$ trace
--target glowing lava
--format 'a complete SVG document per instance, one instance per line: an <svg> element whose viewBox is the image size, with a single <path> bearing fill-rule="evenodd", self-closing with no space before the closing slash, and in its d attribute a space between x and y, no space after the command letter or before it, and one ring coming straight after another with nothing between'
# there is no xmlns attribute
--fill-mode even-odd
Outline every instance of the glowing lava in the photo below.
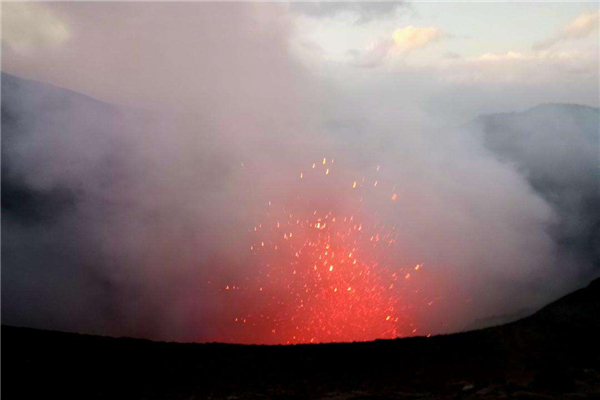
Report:
<svg viewBox="0 0 600 400"><path fill-rule="evenodd" d="M221 290L229 291L230 303L235 305L229 312L236 315L227 316L233 325L230 330L237 333L233 341L261 343L306 343L373 340L379 338L392 338L417 334L418 328L414 322L412 294L419 291L413 288L412 279L422 271L422 265L398 265L398 253L395 249L398 232L396 226L389 226L364 210L363 198L367 195L381 199L398 208L400 202L395 186L386 188L384 182L376 176L368 183L366 178L345 180L341 174L336 178L334 161L326 158L311 164L304 171L294 174L299 183L284 201L268 201L263 221L250 229L254 241L249 248L253 261L247 278L236 285L228 285ZM378 175L380 166L371 172Z"/></svg>

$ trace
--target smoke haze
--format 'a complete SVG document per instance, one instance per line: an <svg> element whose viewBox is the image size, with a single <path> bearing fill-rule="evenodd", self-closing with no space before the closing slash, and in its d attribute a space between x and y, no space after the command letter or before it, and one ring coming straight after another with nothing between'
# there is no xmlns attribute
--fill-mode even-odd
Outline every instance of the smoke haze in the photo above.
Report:
<svg viewBox="0 0 600 400"><path fill-rule="evenodd" d="M598 106L547 105L519 113L476 116L481 110L510 103L518 84L508 84L503 99L478 100L490 87L452 86L433 92L427 78L391 77L390 81L367 78L344 82L353 72L343 72L334 78L313 71L293 54L288 43L294 36L293 12L286 5L245 3L117 4L58 4L3 4L2 147L2 323L51 329L185 341L248 340L231 332L228 310L246 307L233 301L221 288L255 277L256 262L248 250L252 243L250 229L259 223L270 201L281 205L298 192L297 175L325 157L336 159L335 182L372 181L375 168L379 166L379 187L397 188L398 202L388 196L365 199L365 211L399 230L392 269L423 263L424 274L419 287L421 297L436 301L432 306L416 306L420 334L457 331L477 318L535 309L597 276L600 251ZM301 193L326 208L348 207L344 193L316 184ZM595 75L575 74L561 88L582 87L581 102L593 97L585 82L598 82L597 63ZM3 21L23 17L23 30L34 30L41 22L51 27L53 34L15 35ZM461 89L475 113L468 118L448 105ZM540 90L526 96L533 101L561 98L559 87L550 97L545 82L539 82ZM441 104L439 114L430 104Z"/></svg>

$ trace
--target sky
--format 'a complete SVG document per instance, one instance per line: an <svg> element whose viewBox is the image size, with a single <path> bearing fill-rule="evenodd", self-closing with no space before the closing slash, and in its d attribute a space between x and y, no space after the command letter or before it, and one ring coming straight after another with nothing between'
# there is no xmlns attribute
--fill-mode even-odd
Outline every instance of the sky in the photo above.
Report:
<svg viewBox="0 0 600 400"><path fill-rule="evenodd" d="M276 343L368 339L384 336L445 333L460 330L477 319L532 310L586 284L598 271L597 221L598 137L595 130L599 101L599 7L597 3L135 3L2 3L2 71L20 78L3 75L3 192L29 195L40 208L3 210L3 323L42 328L167 340ZM313 228L332 217L363 220L347 229L366 240L357 254L344 237L332 245L348 259L362 259L344 275L337 260L321 273L316 264L297 262L306 246L329 253L327 245L300 221ZM311 278L329 301L317 302L296 274ZM356 308L366 315L361 321L379 331L354 324ZM385 252L374 244L379 233L391 247ZM369 264L376 276L354 269ZM583 107L542 106L550 103L578 104ZM280 235L282 220L294 228ZM488 118L481 114L515 113ZM282 255L280 248L297 250Z"/></svg>
<svg viewBox="0 0 600 400"><path fill-rule="evenodd" d="M593 3L496 3L476 2L454 3L416 3L399 6L391 12L363 21L359 13L344 12L319 18L300 14L296 20L295 48L300 59L319 73L340 80L340 85L363 84L369 86L412 85L417 81L414 101L433 106L438 113L450 107L447 114L468 119L483 112L506 111L525 108L544 101L557 102L564 101L598 106L598 66L598 5ZM496 101L482 102L465 98L475 91L488 96L495 96L498 91L503 92ZM394 41L394 32L406 32L399 40ZM456 96L462 97L460 105L453 100ZM530 87L525 92L518 89L526 86ZM570 88L560 87L562 82Z"/></svg>
<svg viewBox="0 0 600 400"><path fill-rule="evenodd" d="M582 14L594 13L598 9L595 3L542 3L522 2L509 4L499 2L495 3L475 2L464 3L440 2L430 3L415 3L397 8L380 19L361 22L355 13L348 13L331 16L324 21L306 16L300 17L298 22L301 35L321 45L329 57L343 61L347 51L366 48L378 36L392 36L393 31L407 26L424 27L433 27L445 35L447 39L431 45L435 47L425 53L412 55L416 62L442 58L448 52L467 58L475 58L488 53L503 54L510 52L523 52L530 53L532 45L552 37ZM594 45L593 31L590 31L587 40L573 41L557 49L589 47Z"/></svg>
<svg viewBox="0 0 600 400"><path fill-rule="evenodd" d="M370 87L376 90L401 85L409 87L414 101L430 105L439 111L466 119L488 111L505 111L530 107L542 102L570 102L598 106L598 4L593 2L536 2L494 3L480 2L446 3L416 2L409 3L251 3L253 18L265 27L277 25L294 61L302 65L305 73L321 77L342 87ZM45 3L33 4L7 3L4 33L5 53L3 69L92 95L111 102L146 105L130 96L127 89L105 93L111 85L102 81L102 72L115 66L74 59L95 25L104 23L92 20L84 9L96 7ZM59 64L67 61L81 64L81 78L60 71ZM127 29L125 19L111 14L116 34L107 34L104 45L122 29ZM492 98L502 91L499 99L482 102L468 97L481 93ZM113 58L130 56L113 49ZM460 104L453 101L458 92L463 93ZM80 24L81 18L87 18L88 27ZM142 24L143 14L135 17ZM95 79L88 79L87 74L95 74ZM523 96L522 86L528 88ZM125 4L121 8L133 8Z"/></svg>

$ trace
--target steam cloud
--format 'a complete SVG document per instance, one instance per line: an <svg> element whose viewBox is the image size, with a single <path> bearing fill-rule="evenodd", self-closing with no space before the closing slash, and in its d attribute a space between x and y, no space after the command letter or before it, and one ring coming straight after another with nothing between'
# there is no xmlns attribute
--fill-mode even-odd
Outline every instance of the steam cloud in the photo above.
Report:
<svg viewBox="0 0 600 400"><path fill-rule="evenodd" d="M61 88L2 74L3 323L53 329L187 341L219 340L226 326L220 311L229 305L216 288L252 275L248 233L269 200L284 200L299 170L324 157L334 157L347 173L360 175L380 164L382 180L398 184L399 206L367 205L380 213L378 218L400 226L398 265L423 263L429 274L421 289L439 301L439 305L423 311L421 324L432 334L460 329L475 318L533 309L578 286L598 273L598 109L542 107L534 114L486 116L459 128L417 105L399 107L394 101L383 104L374 93L353 86L341 87L311 75L289 55L286 40L289 35L286 8L253 4L121 4L108 7L103 4L54 5L53 12L69 21L71 44L57 55L54 50L36 50L48 68L41 72L24 56L3 43L4 66L18 75L38 77L107 101L113 105ZM114 19L109 32L89 23L105 14ZM569 148L563 148L561 134L569 133Z"/></svg>

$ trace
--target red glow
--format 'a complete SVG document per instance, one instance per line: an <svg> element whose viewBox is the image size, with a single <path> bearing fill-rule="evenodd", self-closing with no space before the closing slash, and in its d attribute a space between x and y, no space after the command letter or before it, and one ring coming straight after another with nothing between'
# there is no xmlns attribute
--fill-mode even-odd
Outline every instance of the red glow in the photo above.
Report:
<svg viewBox="0 0 600 400"><path fill-rule="evenodd" d="M412 282L422 271L422 265L399 265L398 254L394 251L398 234L397 227L387 225L363 209L363 199L366 194L386 201L394 207L399 207L395 185L387 187L376 175L369 183L365 178L347 181L336 175L336 171L326 157L320 162L308 164L310 173L294 173L297 184L284 202L269 201L262 220L248 231L252 234L252 244L248 247L254 261L241 282L224 286L231 308L227 310L231 324L228 335L231 341L247 343L308 343L373 340L379 338L392 338L419 334L419 328L415 321L413 305L417 291ZM378 175L380 167L376 166L373 174ZM343 198L343 205L334 199Z"/></svg>

